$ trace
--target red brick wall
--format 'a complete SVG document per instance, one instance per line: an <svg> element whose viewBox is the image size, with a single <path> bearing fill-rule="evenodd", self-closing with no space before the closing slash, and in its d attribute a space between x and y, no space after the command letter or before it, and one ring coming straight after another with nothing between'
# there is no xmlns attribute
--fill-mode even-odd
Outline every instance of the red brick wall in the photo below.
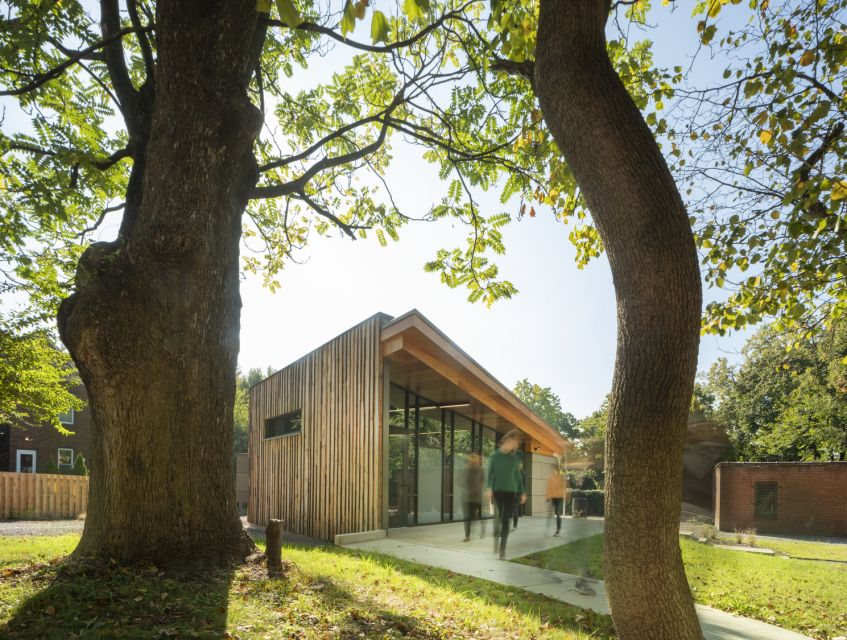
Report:
<svg viewBox="0 0 847 640"><path fill-rule="evenodd" d="M72 448L75 462L77 454L82 453L87 463L89 456L89 443L91 423L90 412L87 407L82 410L74 413L74 425L64 425L68 430L73 431L73 435L65 436L49 425L30 427L11 426L9 433L9 471L16 471L17 450L36 450L36 471L42 473L47 471L48 459L52 459L53 463L57 464L58 448ZM80 386L73 393L87 402L84 387Z"/></svg>
<svg viewBox="0 0 847 640"><path fill-rule="evenodd" d="M715 525L722 531L753 529L762 534L781 534L835 536L847 536L847 462L823 463L721 463L717 465L715 475ZM772 482L777 484L776 518L756 517L754 507L756 482Z"/></svg>

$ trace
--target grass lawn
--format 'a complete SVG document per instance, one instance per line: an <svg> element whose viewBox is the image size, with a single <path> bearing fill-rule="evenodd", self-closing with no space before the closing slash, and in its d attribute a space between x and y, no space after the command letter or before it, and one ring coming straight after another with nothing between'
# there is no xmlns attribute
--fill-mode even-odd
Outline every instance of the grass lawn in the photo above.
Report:
<svg viewBox="0 0 847 640"><path fill-rule="evenodd" d="M283 547L283 558L289 562L285 578L269 580L260 565L249 565L201 577L174 579L151 567L139 571L117 568L84 570L63 563L63 557L75 547L78 535L0 539L0 638L203 638L392 639L439 640L449 638L614 638L610 619L536 594L382 556L359 553L333 547Z"/></svg>
<svg viewBox="0 0 847 640"><path fill-rule="evenodd" d="M726 550L682 538L680 542L688 579L696 601L726 611L761 620L821 639L847 635L847 564L799 560ZM602 579L602 534L519 559L523 563L576 574L587 558L588 573ZM833 553L825 543L788 543L802 545L805 552L820 557ZM757 545L776 548L768 541L761 540Z"/></svg>
<svg viewBox="0 0 847 640"><path fill-rule="evenodd" d="M800 558L809 558L847 562L847 544L836 544L817 542L778 540L773 540L766 538L757 538L755 543L757 547L769 548L783 555Z"/></svg>

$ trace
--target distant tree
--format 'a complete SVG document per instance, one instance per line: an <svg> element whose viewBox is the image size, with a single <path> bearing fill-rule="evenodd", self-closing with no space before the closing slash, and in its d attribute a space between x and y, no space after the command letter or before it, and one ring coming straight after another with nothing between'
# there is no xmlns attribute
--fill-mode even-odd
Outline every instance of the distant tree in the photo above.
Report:
<svg viewBox="0 0 847 640"><path fill-rule="evenodd" d="M599 408L578 423L579 437L582 439L604 439L606 434L609 409L610 396L608 394L603 400Z"/></svg>
<svg viewBox="0 0 847 640"><path fill-rule="evenodd" d="M749 340L743 350L744 361L734 367L722 358L712 366L707 375L708 391L715 397L715 407L709 416L726 426L739 459L754 461L782 460L787 461L845 459L847 449L847 317L834 323L816 336L798 339L792 334L781 333L772 326L764 328Z"/></svg>
<svg viewBox="0 0 847 640"><path fill-rule="evenodd" d="M563 437L572 440L576 437L577 421L573 414L563 411L559 397L550 388L531 383L527 378L517 381L514 390L515 395L539 416L559 431Z"/></svg>
<svg viewBox="0 0 847 640"><path fill-rule="evenodd" d="M605 442L609 413L610 396L606 395L599 408L591 414L578 422L578 451L600 474L604 468Z"/></svg>
<svg viewBox="0 0 847 640"><path fill-rule="evenodd" d="M258 382L269 376L275 371L269 367L264 374L260 368L251 368L245 376L238 372L236 378L236 391L234 411L234 454L246 453L248 449L249 421L249 389Z"/></svg>
<svg viewBox="0 0 847 640"><path fill-rule="evenodd" d="M72 475L81 476L89 476L89 471L85 459L82 453L78 453L76 456L73 468L71 472Z"/></svg>
<svg viewBox="0 0 847 640"><path fill-rule="evenodd" d="M711 416L714 410L715 398L714 394L709 390L708 383L699 381L695 383L691 406L691 413L700 413L707 416Z"/></svg>

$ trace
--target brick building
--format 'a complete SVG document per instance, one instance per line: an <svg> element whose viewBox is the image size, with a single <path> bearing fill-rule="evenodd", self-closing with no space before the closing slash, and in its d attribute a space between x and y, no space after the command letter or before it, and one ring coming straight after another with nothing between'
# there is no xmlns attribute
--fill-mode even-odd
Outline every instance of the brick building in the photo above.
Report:
<svg viewBox="0 0 847 640"><path fill-rule="evenodd" d="M791 463L774 462L770 463L719 463L715 471L715 526L722 531L755 529L758 533L829 536L847 536L847 462L825 462Z"/></svg>
<svg viewBox="0 0 847 640"><path fill-rule="evenodd" d="M91 422L90 411L86 408L78 412L74 411L59 416L63 426L74 434L64 436L51 426L47 425L22 427L5 425L0 425L0 471L35 472L42 473L47 472L50 459L60 472L68 472L72 469L77 457L81 453L88 461ZM72 392L87 403L87 397L84 387L80 386Z"/></svg>

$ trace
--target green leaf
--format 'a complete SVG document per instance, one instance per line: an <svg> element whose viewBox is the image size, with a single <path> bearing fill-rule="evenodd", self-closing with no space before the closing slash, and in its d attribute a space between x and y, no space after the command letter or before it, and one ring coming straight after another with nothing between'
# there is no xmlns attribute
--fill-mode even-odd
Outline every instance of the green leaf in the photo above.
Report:
<svg viewBox="0 0 847 640"><path fill-rule="evenodd" d="M421 20L425 17L421 5L417 0L404 0L403 7L403 12L411 22Z"/></svg>
<svg viewBox="0 0 847 640"><path fill-rule="evenodd" d="M256 11L262 13L270 13L272 5L272 0L257 0L256 5Z"/></svg>
<svg viewBox="0 0 847 640"><path fill-rule="evenodd" d="M382 42L389 43L390 25L388 19L384 13L378 10L373 12L371 27L371 37L373 43Z"/></svg>
<svg viewBox="0 0 847 640"><path fill-rule="evenodd" d="M346 37L347 34L354 32L356 20L354 6L351 0L347 0L342 17L341 26L342 35Z"/></svg>
<svg viewBox="0 0 847 640"><path fill-rule="evenodd" d="M277 8L281 21L291 28L294 28L298 26L303 22L303 18L297 9L292 0L276 0Z"/></svg>

